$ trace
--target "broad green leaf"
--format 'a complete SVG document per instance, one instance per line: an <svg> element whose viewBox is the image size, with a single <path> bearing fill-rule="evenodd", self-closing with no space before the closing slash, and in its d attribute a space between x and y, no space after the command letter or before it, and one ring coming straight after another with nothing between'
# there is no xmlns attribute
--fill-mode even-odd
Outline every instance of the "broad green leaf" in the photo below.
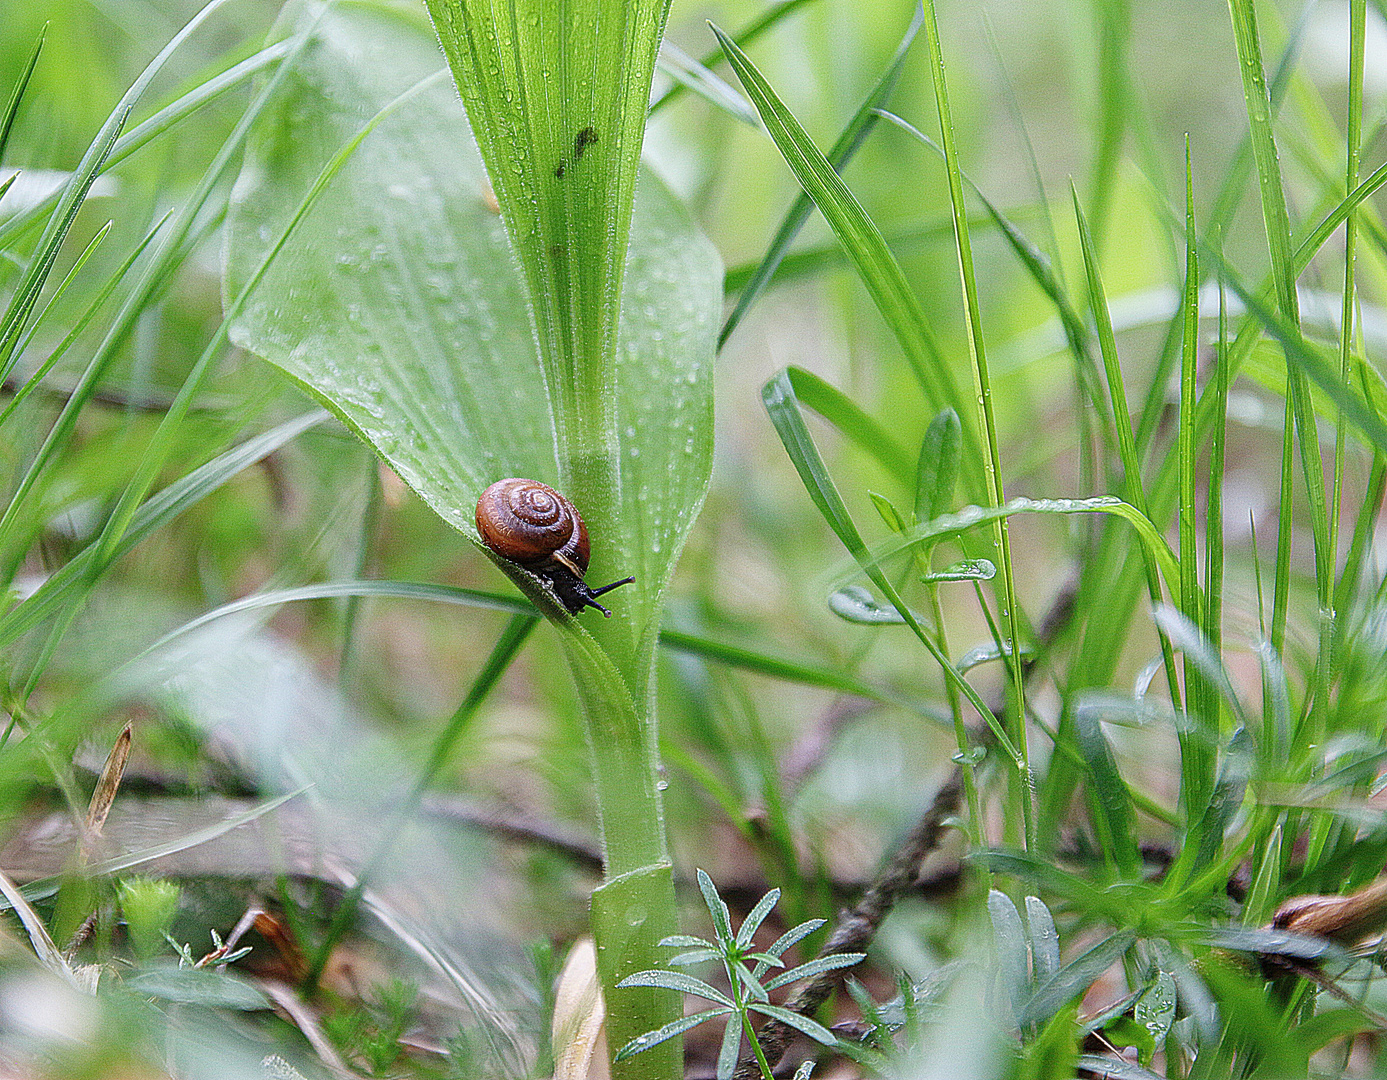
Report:
<svg viewBox="0 0 1387 1080"><path fill-rule="evenodd" d="M620 420L611 397L619 362L617 320L633 198L654 66L669 0L592 0L578 4L507 3L502 0L427 0L427 6L465 105L528 285L541 359L556 414L560 454L578 496L610 499L614 492L588 489L589 485L618 481L614 457Z"/></svg>
<svg viewBox="0 0 1387 1080"><path fill-rule="evenodd" d="M508 475L527 476L562 486L567 466L561 459L563 433L548 372L537 354L526 295L500 218L487 205L487 176L453 92L441 77L372 133L314 207L248 304L232 335L310 388L369 442L434 510L471 538L476 498L488 483ZM635 575L618 611L651 615L705 489L711 462L711 354L720 297L717 256L659 182L647 174L642 181L624 293L615 404L621 435L621 525L604 528L572 490L593 535L593 579ZM331 11L297 68L295 81L260 127L236 192L229 230L228 290L233 293L323 161L385 103L441 70L437 47L423 22L394 10L358 5ZM584 170L604 155L601 141L583 153ZM632 636L653 630L637 618Z"/></svg>

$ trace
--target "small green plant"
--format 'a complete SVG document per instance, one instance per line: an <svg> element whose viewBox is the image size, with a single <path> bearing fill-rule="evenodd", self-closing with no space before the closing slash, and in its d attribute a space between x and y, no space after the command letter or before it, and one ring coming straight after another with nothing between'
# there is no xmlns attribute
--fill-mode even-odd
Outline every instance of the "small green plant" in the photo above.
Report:
<svg viewBox="0 0 1387 1080"><path fill-rule="evenodd" d="M125 918L132 946L140 959L149 959L163 950L166 935L176 916L182 893L181 888L174 882L137 876L121 882L118 887L122 912Z"/></svg>
<svg viewBox="0 0 1387 1080"><path fill-rule="evenodd" d="M382 1076L394 1066L401 1056L400 1040L413 1023L416 1015L417 987L397 979L376 988L376 1001L343 1008L324 1017L324 1028L335 1044L349 1057L359 1059L371 1076Z"/></svg>
<svg viewBox="0 0 1387 1080"><path fill-rule="evenodd" d="M833 970L855 966L866 956L862 953L844 953L825 956L791 968L762 983L767 970L784 967L783 953L824 924L824 919L807 920L785 933L765 951L754 951L752 938L781 896L778 887L762 897L734 934L728 909L708 875L699 869L698 882L713 921L715 942L688 935L674 935L661 940L659 945L687 949L667 961L671 967L721 960L732 992L730 997L701 979L678 971L654 970L640 971L622 980L617 987L657 987L695 995L716 1003L714 1008L692 1014L629 1041L613 1059L619 1062L717 1017L728 1017L716 1071L717 1080L729 1080L737 1065L742 1032L748 1036L765 1080L771 1080L771 1069L758 1042L750 1014L754 1011L790 1026L830 1048L838 1045L835 1035L815 1021L769 1002L769 991Z"/></svg>

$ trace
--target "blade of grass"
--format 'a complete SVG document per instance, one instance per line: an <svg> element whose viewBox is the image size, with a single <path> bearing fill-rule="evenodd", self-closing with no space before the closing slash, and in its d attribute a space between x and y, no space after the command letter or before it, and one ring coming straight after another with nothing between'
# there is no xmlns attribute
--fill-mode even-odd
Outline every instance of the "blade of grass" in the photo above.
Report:
<svg viewBox="0 0 1387 1080"><path fill-rule="evenodd" d="M947 405L964 416L969 415L948 364L933 338L921 308L879 229L783 103L741 50L716 27L712 28L787 164L834 231L872 299L901 346L930 404L937 411ZM979 460L977 431L965 422L965 439L970 449L969 460ZM983 490L975 474L970 472L970 489Z"/></svg>
<svg viewBox="0 0 1387 1080"><path fill-rule="evenodd" d="M119 558L143 540L250 466L262 460L306 430L328 419L327 412L316 410L285 423L222 454L173 483L143 504L111 558ZM6 648L71 601L71 594L87 580L96 551L94 541L46 579L38 589L0 616L0 648Z"/></svg>
<svg viewBox="0 0 1387 1080"><path fill-rule="evenodd" d="M1004 750L1019 769L1024 760L995 716L972 687L962 677L920 624L878 564L870 555L805 425L799 403L788 375L783 371L765 384L761 393L768 413L808 493L823 517L863 570L897 611L963 695L988 725Z"/></svg>
<svg viewBox="0 0 1387 1080"><path fill-rule="evenodd" d="M146 654L217 620L240 613L272 609L287 603L326 599L379 597L447 603L519 615L533 614L536 609L525 599L456 587L392 580L370 579L325 582L258 593L229 602L203 614L163 636L145 650ZM936 709L827 667L819 667L668 627L660 632L660 644L673 652L719 663L776 679L829 690L898 707L939 724L947 721ZM241 462L263 458L263 444L237 454ZM166 500L163 492L142 507L142 516L157 503L178 503L181 511L184 500ZM0 644L16 635L7 632L8 624L0 621ZM175 515L161 511L155 515L161 524ZM19 626L19 633L38 620L32 616ZM229 469L222 469L222 480L235 473ZM137 542L128 536L125 551ZM324 414L315 414L314 422L325 418Z"/></svg>
<svg viewBox="0 0 1387 1080"><path fill-rule="evenodd" d="M1091 310L1093 314L1112 407L1112 421L1124 474L1124 498L1149 519L1150 511L1141 477L1141 462L1136 443L1107 298L1096 251L1086 218L1079 203L1076 189L1071 188L1083 257L1087 275ZM1162 632L1159 636L1168 690L1172 703L1177 710L1181 707L1182 696L1176 672L1174 655L1167 637ZM1143 548L1148 594L1153 604L1163 601L1155 559Z"/></svg>
<svg viewBox="0 0 1387 1080"><path fill-rule="evenodd" d="M826 159L834 171L841 171L865 141L876 122L878 109L890 98L898 81L903 63L921 24L921 13L917 13L888 66L829 150ZM802 190L784 216L766 252L739 294L737 303L725 322L717 340L720 350L775 274L789 247L808 218L814 204L807 190Z"/></svg>
<svg viewBox="0 0 1387 1080"><path fill-rule="evenodd" d="M161 50L124 94L86 150L81 161L64 186L28 266L13 296L10 309L0 321L0 382L8 377L14 363L13 348L21 332L25 316L36 300L68 231L104 162L109 158L135 104L167 61L197 28L227 1L211 0Z"/></svg>
<svg viewBox="0 0 1387 1080"><path fill-rule="evenodd" d="M791 365L785 371L801 403L826 419L847 438L867 453L891 476L904 482L914 472L915 464L911 457L881 425L838 389L807 370Z"/></svg>
<svg viewBox="0 0 1387 1080"><path fill-rule="evenodd" d="M1096 68L1098 77L1097 98L1099 114L1097 125L1097 144L1094 151L1091 191L1097 249L1101 251L1106 234L1108 213L1120 163L1123 137L1127 122L1128 81L1125 69L1127 45L1131 35L1131 14L1128 0L1113 0L1099 5L1094 9L1098 24L1098 48Z"/></svg>
<svg viewBox="0 0 1387 1080"><path fill-rule="evenodd" d="M1130 794L1117 766L1110 744L1103 732L1097 710L1083 709L1074 712L1075 743L1088 769L1087 785L1089 797L1094 811L1091 818L1104 862L1125 880L1138 880L1142 861L1137 846L1136 822Z"/></svg>
<svg viewBox="0 0 1387 1080"><path fill-rule="evenodd" d="M13 398L0 412L0 426L39 384L43 378L85 327L125 274L156 231L157 227L141 241L115 274L110 277L96 298L58 346L35 372L17 389ZM15 349L16 357L23 354L48 315L96 249L109 233L113 223L108 221L89 242L33 322L28 332Z"/></svg>
<svg viewBox="0 0 1387 1080"><path fill-rule="evenodd" d="M225 170L235 162L255 121L293 68L293 60L311 41L316 21L296 37L294 48L240 118L190 196L174 215L166 236L120 310L25 473L0 520L0 547L4 546L22 503L60 449L65 445L81 411L134 324L196 244L192 234L204 207ZM116 506L96 540L96 552L87 568L89 585L109 566L116 548L172 448L174 434L226 342L232 320L258 277L249 282L190 371ZM85 603L88 591L80 590L52 626L47 643L31 667L24 692L25 698L36 687L52 654ZM310 194L260 268L261 275L325 183L324 179ZM374 126L374 120L334 160L337 167ZM401 96L401 100L410 97L417 87Z"/></svg>
<svg viewBox="0 0 1387 1080"><path fill-rule="evenodd" d="M702 97L712 105L743 123L759 128L759 118L743 97L708 67L695 60L668 40L661 43L657 66L679 85Z"/></svg>
<svg viewBox="0 0 1387 1080"><path fill-rule="evenodd" d="M1350 19L1349 93L1346 141L1345 189L1351 193L1357 185L1361 152L1363 91L1366 25L1366 0L1350 0ZM1340 377L1346 385L1352 385L1353 359L1352 344L1357 309L1356 294L1357 215L1350 213L1345 220L1344 234L1345 264L1340 335ZM1346 419L1341 407L1337 414L1332 494L1329 511L1329 550L1337 554L1346 452ZM1329 681L1334 677L1334 662L1332 654Z"/></svg>
<svg viewBox="0 0 1387 1080"><path fill-rule="evenodd" d="M969 232L964 193L934 0L924 0L925 28L955 226L955 236L974 385L979 407L979 424L986 441L985 475L988 506L995 508L1006 502L991 382ZM1021 622L1007 517L994 522L994 536L1002 571L1002 596L1008 636L1006 654L1012 682L1008 711L1013 724L1012 741L1022 756L1015 779L1013 799L1021 811L1023 844L1028 850L1034 841L1033 785L1027 749L1025 680L1021 658Z"/></svg>
<svg viewBox="0 0 1387 1080"><path fill-rule="evenodd" d="M12 91L3 114L0 114L0 165L4 162L6 149L18 111L43 49L49 24L45 22L33 47L27 62Z"/></svg>
<svg viewBox="0 0 1387 1080"><path fill-rule="evenodd" d="M940 538L954 536L989 523L997 517L1025 513L1056 514L1099 513L1117 516L1133 526L1139 538L1151 551L1168 590L1174 594L1178 592L1179 566L1177 557L1153 522L1133 506L1113 496L1099 496L1086 499L1034 499L1014 497L1001 507L991 508L972 506L916 526L871 548L865 557L868 563L876 567L884 560L923 543L935 542ZM834 576L836 585L846 583L856 573L849 571Z"/></svg>
<svg viewBox="0 0 1387 1080"><path fill-rule="evenodd" d="M84 871L92 877L113 875L211 841L241 826L257 820L308 790L305 786L273 799L268 800L242 813L176 838L156 845L110 858L87 866ZM60 875L33 881L19 890L28 901L40 901L56 894L65 877ZM0 903L0 911L8 909L10 904L6 901Z"/></svg>
<svg viewBox="0 0 1387 1080"><path fill-rule="evenodd" d="M92 144L65 187L58 206L49 221L37 248L15 288L8 306L0 320L0 382L8 379L18 358L17 347L27 324L28 317L39 297L70 229L128 114L128 108L126 114L112 118L101 142Z"/></svg>
<svg viewBox="0 0 1387 1080"><path fill-rule="evenodd" d="M769 7L733 38L740 46L745 47L767 31L777 25L786 17L810 0L783 0ZM654 114L680 96L688 87L676 82L650 105L650 115ZM714 49L703 56L698 62L703 68L712 69L722 58L722 49Z"/></svg>
<svg viewBox="0 0 1387 1080"><path fill-rule="evenodd" d="M1191 154L1187 135L1185 148L1186 196L1185 235L1186 262L1184 286L1179 408L1177 426L1177 455L1179 462L1179 491L1178 527L1180 572L1179 608L1192 628L1203 624L1199 589L1195 477L1198 457L1195 418L1199 317L1199 278ZM1202 822L1214 787L1215 756L1210 745L1193 721L1180 733L1182 803L1189 823ZM1192 721L1196 719L1218 731L1218 703L1190 649L1185 648L1183 667L1186 711ZM1194 836L1190 839L1203 855L1205 846L1216 846L1220 836ZM1207 859L1201 857L1194 868L1201 868Z"/></svg>
<svg viewBox="0 0 1387 1080"><path fill-rule="evenodd" d="M106 172L173 127L182 120L235 86L281 60L289 53L292 42L286 41L270 45L184 94L120 136L97 174ZM25 230L56 204L62 193L58 191L0 223L0 247Z"/></svg>
<svg viewBox="0 0 1387 1080"><path fill-rule="evenodd" d="M1272 641L1278 652L1283 652L1289 583L1290 519L1290 491L1285 488L1290 475L1291 427L1294 419L1311 510L1311 521L1316 557L1316 582L1321 611L1320 647L1316 663L1315 692L1319 716L1327 714L1329 646L1332 640L1332 624L1329 619L1334 553L1328 547L1328 515L1318 440L1303 371L1288 358L1286 436L1283 442L1283 482L1278 559L1273 601ZM1278 311L1298 336L1300 319L1294 264L1290 243L1290 226L1274 134L1271 105L1265 77L1253 0L1229 0L1255 159Z"/></svg>
<svg viewBox="0 0 1387 1080"><path fill-rule="evenodd" d="M988 220L999 229L1023 267L1054 306L1070 348L1079 365L1079 380L1100 415L1105 413L1096 363L1088 344L1089 336L1082 317L1074 306L1062 281L1048 257L1028 239L1012 221L998 209L965 171L960 175L984 206ZM934 140L904 119L886 110L878 110L878 114L898 127L943 158L946 152ZM978 219L969 219L969 233L978 225ZM1048 223L1048 213L1041 214Z"/></svg>
<svg viewBox="0 0 1387 1080"><path fill-rule="evenodd" d="M291 58L281 65L242 116L199 181L197 187L174 216L168 232L120 310L11 497L11 501L0 518L0 548L4 547L22 504L57 452L65 445L76 420L120 346L151 299L162 288L172 270L187 256L185 245L204 206L224 171L236 160L250 128L292 67L292 56L305 48L311 37L311 27L297 37ZM213 0L159 56L163 57L208 13L225 0ZM109 143L123 124L124 117L109 119L106 126ZM96 155L89 151L88 184L94 177ZM103 545L109 546L109 520ZM0 365L6 376L9 369Z"/></svg>

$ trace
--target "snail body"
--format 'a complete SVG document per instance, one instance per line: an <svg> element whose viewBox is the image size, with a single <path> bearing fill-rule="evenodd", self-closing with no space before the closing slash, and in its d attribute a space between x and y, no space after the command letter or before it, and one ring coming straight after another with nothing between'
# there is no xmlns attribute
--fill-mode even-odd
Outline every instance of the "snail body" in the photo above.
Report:
<svg viewBox="0 0 1387 1080"><path fill-rule="evenodd" d="M476 523L483 542L495 554L544 579L570 615L592 606L610 618L610 611L595 601L598 596L635 580L629 577L594 590L583 581L590 560L590 542L585 524L571 501L542 482L521 478L507 478L494 483L484 491L477 504Z"/></svg>

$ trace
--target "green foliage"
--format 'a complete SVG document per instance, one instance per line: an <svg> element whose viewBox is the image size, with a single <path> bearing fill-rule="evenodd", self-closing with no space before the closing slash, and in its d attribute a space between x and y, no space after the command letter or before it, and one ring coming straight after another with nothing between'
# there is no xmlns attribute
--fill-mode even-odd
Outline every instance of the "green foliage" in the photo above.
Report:
<svg viewBox="0 0 1387 1080"><path fill-rule="evenodd" d="M325 1015L323 1022L324 1030L345 1057L359 1060L369 1075L376 1077L390 1075L402 1055L400 1040L415 1021L418 988L397 979L376 987L375 1000L358 1005L343 1005Z"/></svg>
<svg viewBox="0 0 1387 1080"><path fill-rule="evenodd" d="M714 927L714 941L687 935L671 935L658 944L686 950L666 960L671 969L716 960L721 963L730 989L726 994L701 979L676 971L663 969L640 971L621 980L617 989L655 986L713 1001L714 1008L691 1014L636 1037L618 1050L613 1061L620 1061L651 1049L707 1021L727 1017L717 1065L717 1080L729 1080L738 1064L742 1033L748 1036L764 1079L770 1080L770 1067L759 1045L750 1016L752 1012L781 1021L825 1046L834 1047L838 1040L818 1022L770 1003L767 992L826 972L854 966L866 958L864 953L838 953L819 957L765 978L771 968L784 968L783 953L821 927L823 920L809 920L785 932L765 950L756 950L752 939L780 898L779 888L764 894L734 933L727 908L707 874L699 869L697 880Z"/></svg>
<svg viewBox="0 0 1387 1080"><path fill-rule="evenodd" d="M1032 4L993 24L994 65L975 22L932 6L729 5L727 34L665 0L352 2L267 5L130 5L114 34L100 5L0 1L0 493L0 813L6 916L33 956L0 962L0 1002L64 994L80 1038L45 1047L57 1076L197 1068L182 1040L206 1042L218 1076L310 1075L260 1062L264 1040L291 1041L217 935L246 911L212 846L270 832L298 854L279 890L312 987L365 927L390 965L414 955L444 991L408 980L324 1019L337 1045L371 1075L548 1076L551 962L526 960L523 942L580 934L598 853L608 872L590 907L618 1076L676 1077L679 1035L709 1018L727 1023L715 1072L725 1077L753 1020L780 1015L877 1076L1335 1076L1380 1054L1382 972L1360 951L1268 925L1290 898L1352 893L1381 874L1385 591L1374 543L1387 480L1387 389L1377 364L1387 263L1379 118L1365 112L1367 4L1314 8L1293 28L1266 2L1148 14L1105 0L1078 36L1063 10ZM961 885L927 867L928 904L900 903L872 948L901 991L886 1003L849 981L864 1037L846 1043L768 1003L769 988L840 964L833 956L778 975L785 945L754 949L777 896L808 950L955 766L965 795L935 826L963 831ZM541 578L482 550L471 520L478 491L503 475L536 476L573 495L589 524L594 582L635 575L610 620L561 611ZM739 929L704 877L712 939L677 936L674 850L766 895ZM104 831L84 821L90 749L134 716L137 766ZM30 863L41 814L65 815L80 842ZM400 1037L434 1010L445 1062L417 1058ZM666 963L669 948L722 967L725 988ZM166 867L206 846L212 868L194 884ZM722 349L719 470L713 470L714 345ZM249 1061L216 1039L251 1029ZM105 883L160 857L159 877ZM711 238L742 265L723 278ZM262 885L286 865L249 858ZM685 991L712 1007L682 1018Z"/></svg>
<svg viewBox="0 0 1387 1080"><path fill-rule="evenodd" d="M135 951L144 960L163 950L165 937L177 912L182 891L176 882L138 877L121 881L118 890L121 908Z"/></svg>

